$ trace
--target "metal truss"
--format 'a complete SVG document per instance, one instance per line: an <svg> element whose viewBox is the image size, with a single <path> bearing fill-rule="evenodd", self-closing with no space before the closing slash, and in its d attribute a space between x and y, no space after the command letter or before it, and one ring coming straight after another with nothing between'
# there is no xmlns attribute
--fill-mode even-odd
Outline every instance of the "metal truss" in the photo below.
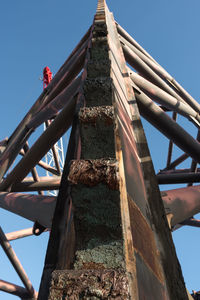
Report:
<svg viewBox="0 0 200 300"><path fill-rule="evenodd" d="M46 165L47 165L58 171L59 175L61 175L64 167L64 153L63 140L61 137L58 142L52 147L45 156L45 161ZM50 190L52 191L47 191L48 196L49 195L56 196L58 195L58 190ZM50 121L46 121L44 124L44 132L50 124ZM53 177L51 176L55 176L47 170L46 171L46 176L50 178L49 179Z"/></svg>
<svg viewBox="0 0 200 300"><path fill-rule="evenodd" d="M87 283L87 278L96 278L103 284L104 280L112 281L112 289L108 293L119 293L120 299L143 299L150 296L152 300L163 299L198 299L198 293L194 292L192 296L187 294L171 237L170 229L177 229L184 225L199 227L199 222L193 216L200 211L200 186L192 184L200 182L200 173L198 168L200 148L199 140L200 114L200 106L171 75L166 72L115 20L104 0L99 0L94 22L72 53L33 105L11 136L0 143L0 207L35 222L33 228L14 233L6 234L0 229L0 244L24 284L24 288L0 280L0 290L7 292L25 299L65 299L61 297L84 295L97 296L92 289L97 283L94 279L89 295L78 279L81 275ZM50 228L51 232L39 294L34 289L8 241L34 234L39 234ZM141 116L151 124L169 140L169 145L165 168L155 175L141 120ZM120 267L115 265L110 266L105 257L99 262L92 260L92 250L101 252L109 242L112 247L112 255L122 253L120 259ZM58 145L59 139L72 127L65 161L60 162L57 153L64 148ZM179 115L192 123L196 132L195 138L179 123ZM164 191L160 193L158 185L186 183L185 188ZM30 136L45 122L46 128L30 147L28 143ZM172 161L174 144L182 151L181 156ZM39 176L41 168L54 176ZM188 168L180 170L179 165L184 161L188 162ZM74 295L66 287L73 280ZM58 191L58 195L44 195L45 191ZM92 223L88 215L93 216L95 210L96 223ZM92 199L101 204L97 208L93 205ZM44 163L43 158L50 152L50 157ZM102 192L107 196L107 202L103 199ZM90 253L90 259L86 258L85 253ZM98 246L92 248L97 239ZM61 280L65 286L59 287ZM102 292L102 287L99 282L98 287ZM16 159L17 163L10 169ZM82 260L80 267L80 256Z"/></svg>

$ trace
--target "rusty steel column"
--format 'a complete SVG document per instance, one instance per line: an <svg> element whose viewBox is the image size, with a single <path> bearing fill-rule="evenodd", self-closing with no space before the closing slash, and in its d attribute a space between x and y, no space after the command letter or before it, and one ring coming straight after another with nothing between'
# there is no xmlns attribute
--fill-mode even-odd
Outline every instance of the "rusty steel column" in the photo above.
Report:
<svg viewBox="0 0 200 300"><path fill-rule="evenodd" d="M56 206L39 294L38 300L71 299L123 299L140 300L148 298L148 300L188 300L187 294L170 233L146 141L144 134L136 101L113 16L109 11L104 0L99 0L85 61L83 74L81 80L83 88L79 90L69 147Z"/></svg>

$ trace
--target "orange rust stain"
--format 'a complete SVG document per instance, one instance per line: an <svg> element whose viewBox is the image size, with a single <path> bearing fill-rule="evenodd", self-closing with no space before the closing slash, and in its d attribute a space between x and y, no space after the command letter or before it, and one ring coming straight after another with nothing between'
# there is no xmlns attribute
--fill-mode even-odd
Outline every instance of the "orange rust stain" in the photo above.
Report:
<svg viewBox="0 0 200 300"><path fill-rule="evenodd" d="M99 263L89 262L85 262L84 264L83 262L83 265L82 269L95 270L100 270L105 269L105 266L103 264Z"/></svg>
<svg viewBox="0 0 200 300"><path fill-rule="evenodd" d="M160 255L156 245L155 238L152 230L150 227L142 214L139 209L131 198L132 197L128 196L128 200L130 216L131 228L134 248L141 256L146 264L148 265L160 282L164 282L163 274L160 265Z"/></svg>

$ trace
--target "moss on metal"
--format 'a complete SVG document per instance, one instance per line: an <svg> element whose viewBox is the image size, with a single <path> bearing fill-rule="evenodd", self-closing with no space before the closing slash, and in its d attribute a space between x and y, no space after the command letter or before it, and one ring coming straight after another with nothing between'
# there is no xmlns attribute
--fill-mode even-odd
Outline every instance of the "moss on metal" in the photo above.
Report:
<svg viewBox="0 0 200 300"><path fill-rule="evenodd" d="M72 193L73 201L75 208L74 214L74 218L76 233L77 249L86 249L89 242L93 239L97 239L102 242L104 242L115 239L117 240L121 239L122 234L121 227L121 222L119 196L119 191L115 191L111 190L104 184L99 184L93 187L89 187L79 184L72 188Z"/></svg>
<svg viewBox="0 0 200 300"><path fill-rule="evenodd" d="M119 269L123 269L125 268L124 261L123 249L123 245L122 241L105 242L104 244L98 244L99 242L98 240L92 239L88 244L87 250L80 250L76 251L75 256L74 270L75 269L103 269L108 268ZM93 243L97 244L90 249L90 245L94 244Z"/></svg>
<svg viewBox="0 0 200 300"><path fill-rule="evenodd" d="M99 60L98 57L94 59L93 59L88 62L87 69L88 74L87 72L89 78L92 77L109 77L110 75L110 73L111 61L107 58Z"/></svg>
<svg viewBox="0 0 200 300"><path fill-rule="evenodd" d="M104 76L103 77L99 77L92 79L91 78L86 80L84 86L84 93L86 100L86 106L100 106L104 105L105 106L112 105L112 93L113 95L112 86L112 82L111 78L108 78Z"/></svg>
<svg viewBox="0 0 200 300"><path fill-rule="evenodd" d="M82 152L81 157L84 159L90 158L91 159L95 159L103 157L111 157L115 158L115 143L114 134L113 107L109 106L103 106L99 107L91 107L82 109L79 114L79 118L81 126L81 139L82 143L81 146Z"/></svg>

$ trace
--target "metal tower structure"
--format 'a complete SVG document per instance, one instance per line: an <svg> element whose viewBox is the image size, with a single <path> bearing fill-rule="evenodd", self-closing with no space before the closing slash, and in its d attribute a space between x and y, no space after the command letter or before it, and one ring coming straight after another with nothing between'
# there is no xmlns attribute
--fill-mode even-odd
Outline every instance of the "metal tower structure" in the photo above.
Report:
<svg viewBox="0 0 200 300"><path fill-rule="evenodd" d="M32 231L6 234L0 229L0 243L24 284L25 288L0 280L0 290L11 293L25 299L29 298L42 300L81 299L182 300L187 299L198 299L199 293L189 295L185 287L180 266L175 251L170 231L184 225L199 226L199 221L192 217L200 211L200 185L193 186L200 178L197 166L200 161L199 127L200 123L200 105L115 21L104 0L99 0L97 10L92 25L74 50L34 104L8 140L1 141L0 150L0 207L20 215L34 222L33 232L38 234L47 229L51 230L39 294L35 291L8 241L33 233ZM141 120L141 115L170 140L166 168L156 175L153 166ZM58 170L45 164L42 159L70 127L72 128L62 176L58 175ZM28 148L28 139L39 126L55 116L53 120L32 146ZM194 137L176 121L179 115L189 120L198 134ZM188 187L160 192L159 184L187 183ZM33 191L56 190L60 191L57 197L32 194ZM39 176L35 167L44 169L58 176L51 179ZM172 154L174 144L181 149L182 155L172 162ZM9 173L9 169L18 154L23 156ZM186 158L189 163L188 169L179 169L178 167ZM28 176L31 171L32 177Z"/></svg>
<svg viewBox="0 0 200 300"><path fill-rule="evenodd" d="M63 141L62 137L53 145L52 149L49 150L45 156L45 162L48 166L57 170L59 176L60 176L63 170L64 166L64 154ZM43 71L43 89L47 88L48 84L51 82L52 78L52 73L49 68L50 67L45 67ZM53 120L48 120L44 122L44 131L45 131L52 121ZM59 191L55 190L53 191L49 191L47 192L48 194L53 196L57 196L58 192ZM47 169L46 172L47 177L49 177L56 176L50 172ZM55 118L55 116L52 117Z"/></svg>

